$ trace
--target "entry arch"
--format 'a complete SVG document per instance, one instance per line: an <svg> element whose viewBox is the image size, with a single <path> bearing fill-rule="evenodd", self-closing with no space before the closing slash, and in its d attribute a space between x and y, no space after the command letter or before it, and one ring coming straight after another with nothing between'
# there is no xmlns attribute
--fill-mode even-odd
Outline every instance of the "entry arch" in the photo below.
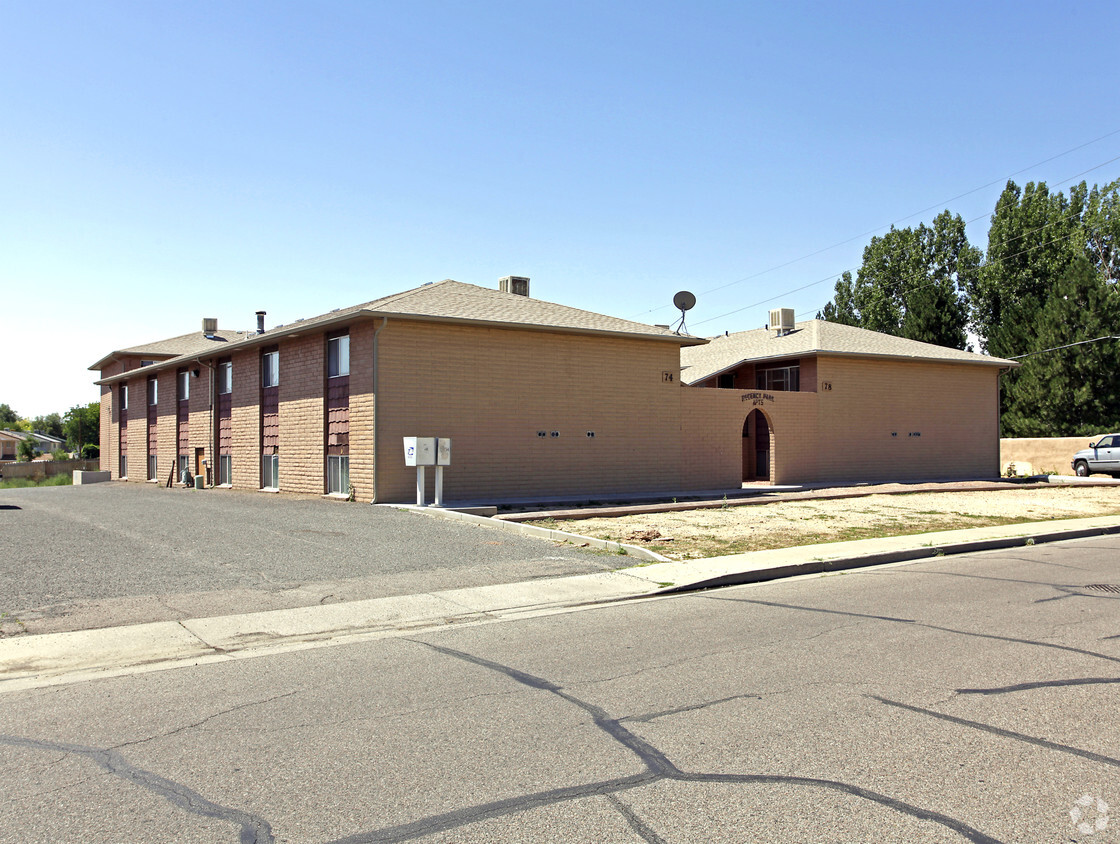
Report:
<svg viewBox="0 0 1120 844"><path fill-rule="evenodd" d="M774 437L772 420L761 408L754 408L745 418L742 429L742 480L749 483L772 480L774 472Z"/></svg>

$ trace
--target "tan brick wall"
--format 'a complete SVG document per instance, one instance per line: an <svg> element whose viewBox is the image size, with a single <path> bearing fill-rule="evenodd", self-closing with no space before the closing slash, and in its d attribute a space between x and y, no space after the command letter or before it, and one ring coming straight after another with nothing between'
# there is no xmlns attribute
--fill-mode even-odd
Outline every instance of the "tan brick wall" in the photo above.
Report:
<svg viewBox="0 0 1120 844"><path fill-rule="evenodd" d="M323 334L281 342L279 349L279 486L282 491L321 494L325 491L324 404L325 374L325 340Z"/></svg>
<svg viewBox="0 0 1120 844"><path fill-rule="evenodd" d="M447 499L605 493L675 488L679 481L680 444L679 349L672 343L390 320L380 336L380 399L378 405L378 496L382 501L409 501L415 497L415 470L404 467L403 436L441 436L453 439L452 466L444 473ZM429 501L432 495L433 471L428 470ZM672 381L662 381L663 371L671 374Z"/></svg>
<svg viewBox="0 0 1120 844"><path fill-rule="evenodd" d="M129 379L129 401L127 434L128 438L128 480L134 482L144 482L147 478L147 373L143 373Z"/></svg>
<svg viewBox="0 0 1120 844"><path fill-rule="evenodd" d="M259 401L261 366L259 350L254 349L232 356L232 397L231 420L232 441L230 453L231 457L233 487L249 489L260 489L261 446Z"/></svg>
<svg viewBox="0 0 1120 844"><path fill-rule="evenodd" d="M381 322L367 323L353 325L350 330L350 391L349 452L350 482L355 488L356 499L369 502L373 496L374 434L373 355L374 333Z"/></svg>

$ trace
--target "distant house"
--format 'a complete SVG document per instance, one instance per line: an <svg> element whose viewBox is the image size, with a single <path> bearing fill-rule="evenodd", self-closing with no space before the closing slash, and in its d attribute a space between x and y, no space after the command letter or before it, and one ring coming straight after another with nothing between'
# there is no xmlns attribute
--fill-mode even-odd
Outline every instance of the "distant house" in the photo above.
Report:
<svg viewBox="0 0 1120 844"><path fill-rule="evenodd" d="M439 436L452 439L452 462L444 477L447 500L501 500L728 489L747 482L790 483L998 476L998 374L1015 363L817 321L708 339L530 298L528 278L507 277L497 290L447 280L266 330L259 311L257 332L220 332L213 320L204 320L203 331L113 352L93 364L102 393L100 462L117 480L166 482L201 473L225 488L353 496L363 501L402 502L415 499L416 472L404 465L403 438Z"/></svg>
<svg viewBox="0 0 1120 844"><path fill-rule="evenodd" d="M13 461L17 459L19 443L23 440L23 436L18 432L4 430L0 432L0 461Z"/></svg>

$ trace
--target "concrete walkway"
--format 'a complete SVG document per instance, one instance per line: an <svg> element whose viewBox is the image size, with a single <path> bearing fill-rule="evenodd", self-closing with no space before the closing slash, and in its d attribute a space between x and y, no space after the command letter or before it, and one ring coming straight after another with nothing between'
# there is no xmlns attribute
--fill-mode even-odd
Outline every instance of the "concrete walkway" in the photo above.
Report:
<svg viewBox="0 0 1120 844"><path fill-rule="evenodd" d="M478 624L585 609L609 602L647 598L692 589L766 580L1037 543L1120 533L1120 516L1013 525L804 546L682 562L655 561L610 572L246 614L52 634L17 636L0 640L0 692L182 666L237 659L362 640L398 636L454 625ZM510 524L510 529L525 529L531 526Z"/></svg>

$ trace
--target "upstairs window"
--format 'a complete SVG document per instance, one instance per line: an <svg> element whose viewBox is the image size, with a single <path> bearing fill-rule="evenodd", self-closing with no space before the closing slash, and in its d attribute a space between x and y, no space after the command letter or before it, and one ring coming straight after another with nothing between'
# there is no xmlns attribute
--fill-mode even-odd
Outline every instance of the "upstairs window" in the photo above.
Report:
<svg viewBox="0 0 1120 844"><path fill-rule="evenodd" d="M334 377L345 376L349 374L349 335L343 335L328 340L328 377Z"/></svg>
<svg viewBox="0 0 1120 844"><path fill-rule="evenodd" d="M279 381L278 360L278 351L267 352L262 355L262 387L273 387L278 386Z"/></svg>
<svg viewBox="0 0 1120 844"><path fill-rule="evenodd" d="M799 391L799 365L756 370L756 389L771 391Z"/></svg>
<svg viewBox="0 0 1120 844"><path fill-rule="evenodd" d="M177 378L178 400L183 401L189 399L189 371L182 370L177 373Z"/></svg>
<svg viewBox="0 0 1120 844"><path fill-rule="evenodd" d="M218 364L217 371L218 394L230 394L232 391L232 362L224 362Z"/></svg>
<svg viewBox="0 0 1120 844"><path fill-rule="evenodd" d="M120 386L120 400L121 410L128 411L128 387L125 383Z"/></svg>
<svg viewBox="0 0 1120 844"><path fill-rule="evenodd" d="M156 406L158 403L158 381L155 377L148 380L148 402L149 406Z"/></svg>

